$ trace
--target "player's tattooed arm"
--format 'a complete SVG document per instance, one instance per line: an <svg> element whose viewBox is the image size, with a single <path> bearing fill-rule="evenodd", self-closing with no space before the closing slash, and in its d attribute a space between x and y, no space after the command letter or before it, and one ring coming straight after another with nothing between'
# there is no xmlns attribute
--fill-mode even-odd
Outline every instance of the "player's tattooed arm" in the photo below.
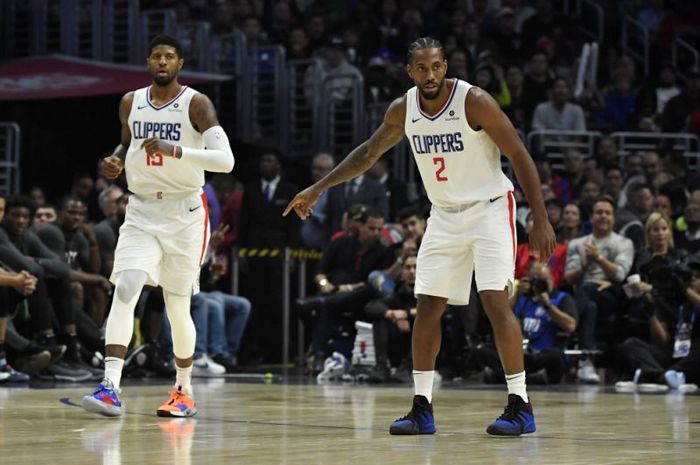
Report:
<svg viewBox="0 0 700 465"><path fill-rule="evenodd" d="M127 151L130 144L132 135L129 128L128 119L133 103L134 92L129 92L122 97L119 107L119 117L121 125L121 130L120 143L114 150L111 156L106 157L102 165L102 174L106 179L111 180L115 179L122 173Z"/></svg>
<svg viewBox="0 0 700 465"><path fill-rule="evenodd" d="M214 106L210 99L205 95L200 93L193 96L189 109L189 118L194 127L198 132L203 133L207 130L219 124L216 111Z"/></svg>
<svg viewBox="0 0 700 465"><path fill-rule="evenodd" d="M324 190L358 176L366 171L385 153L401 141L405 134L404 124L406 112L406 95L393 101L388 108L383 121L370 138L351 151L339 165L317 184Z"/></svg>

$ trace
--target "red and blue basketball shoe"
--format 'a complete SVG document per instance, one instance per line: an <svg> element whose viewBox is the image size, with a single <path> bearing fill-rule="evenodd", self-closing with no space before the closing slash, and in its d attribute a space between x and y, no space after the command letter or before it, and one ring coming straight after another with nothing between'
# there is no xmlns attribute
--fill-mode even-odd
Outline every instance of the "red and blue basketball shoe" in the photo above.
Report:
<svg viewBox="0 0 700 465"><path fill-rule="evenodd" d="M112 417L113 416L121 416L124 411L122 403L119 398L119 394L120 390L114 389L112 382L107 379L103 379L93 394L84 396L82 400L82 406L86 411Z"/></svg>
<svg viewBox="0 0 700 465"><path fill-rule="evenodd" d="M504 408L504 413L489 426L486 431L488 434L500 436L520 436L520 435L534 432L536 429L535 421L532 407L530 403L525 403L521 397L515 394L509 394L508 399L508 405Z"/></svg>
<svg viewBox="0 0 700 465"><path fill-rule="evenodd" d="M421 395L414 395L412 410L405 416L393 422L390 427L390 435L407 435L430 434L434 434L436 430L434 421L432 404L427 402L427 398Z"/></svg>
<svg viewBox="0 0 700 465"><path fill-rule="evenodd" d="M160 406L157 411L157 416L162 417L189 417L194 416L197 412L196 403L192 397L191 393L178 386L177 388L171 391L170 392L170 399Z"/></svg>

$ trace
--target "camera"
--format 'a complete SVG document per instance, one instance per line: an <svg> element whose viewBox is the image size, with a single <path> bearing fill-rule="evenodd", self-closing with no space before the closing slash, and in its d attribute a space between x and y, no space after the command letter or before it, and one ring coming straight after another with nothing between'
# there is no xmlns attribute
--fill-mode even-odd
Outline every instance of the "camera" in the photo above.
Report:
<svg viewBox="0 0 700 465"><path fill-rule="evenodd" d="M530 278L530 290L527 295L533 296L541 294L550 291L549 286L547 279L539 277Z"/></svg>

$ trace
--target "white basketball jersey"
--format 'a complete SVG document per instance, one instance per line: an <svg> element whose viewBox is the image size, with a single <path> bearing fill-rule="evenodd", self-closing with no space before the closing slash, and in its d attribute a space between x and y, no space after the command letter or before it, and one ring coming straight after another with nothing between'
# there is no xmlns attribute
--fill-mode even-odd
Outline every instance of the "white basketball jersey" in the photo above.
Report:
<svg viewBox="0 0 700 465"><path fill-rule="evenodd" d="M456 79L450 95L444 107L432 117L420 110L419 91L414 87L407 92L407 107L405 123L405 132L411 147L428 196L433 205L447 207L499 197L512 190L514 186L501 170L500 151L494 142L483 130L475 131L468 125L465 109L465 99L472 85Z"/></svg>
<svg viewBox="0 0 700 465"><path fill-rule="evenodd" d="M156 106L150 101L150 86L135 91L128 122L132 137L130 146L127 152L125 164L126 177L129 190L140 196L151 197L160 192L167 194L181 194L200 190L204 183L204 170L190 163L185 159L176 159L158 154L149 157L141 146L144 140L154 137L180 146L201 149L205 147L202 135L194 128L189 118L189 106L192 99L198 92L184 85L179 94L164 105Z"/></svg>

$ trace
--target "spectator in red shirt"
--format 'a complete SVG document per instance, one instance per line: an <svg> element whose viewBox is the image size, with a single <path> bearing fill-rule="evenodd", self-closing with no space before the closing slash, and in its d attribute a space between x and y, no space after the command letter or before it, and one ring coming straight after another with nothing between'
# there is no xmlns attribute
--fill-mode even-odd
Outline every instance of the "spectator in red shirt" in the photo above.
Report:
<svg viewBox="0 0 700 465"><path fill-rule="evenodd" d="M554 288L559 287L563 280L564 273L566 262L567 246L558 242L548 262L548 266L551 272ZM537 261L539 258L530 251L528 241L518 245L516 251L516 261L515 278L520 279L528 275L528 271L533 262ZM533 226L533 222L531 214L529 212L526 221L526 231L529 236Z"/></svg>

